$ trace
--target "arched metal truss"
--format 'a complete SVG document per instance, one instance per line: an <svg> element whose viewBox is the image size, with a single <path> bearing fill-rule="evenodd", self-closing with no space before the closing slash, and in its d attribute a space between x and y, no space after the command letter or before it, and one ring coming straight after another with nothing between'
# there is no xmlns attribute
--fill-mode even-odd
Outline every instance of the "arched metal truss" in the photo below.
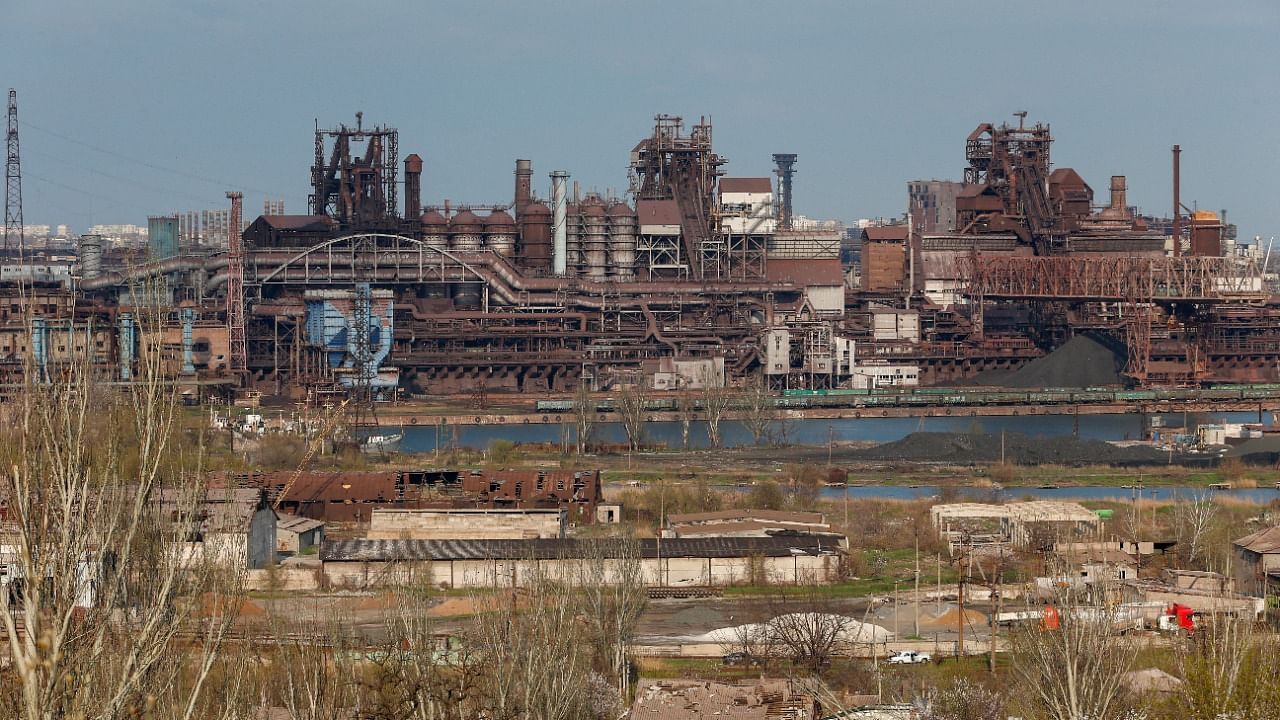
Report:
<svg viewBox="0 0 1280 720"><path fill-rule="evenodd" d="M414 238L397 234L372 232L346 235L328 240L302 251L282 262L265 260L257 253L249 253L246 259L246 281L262 285L300 283L315 285L330 284L348 285L352 282L485 282L486 278L467 261L451 252Z"/></svg>

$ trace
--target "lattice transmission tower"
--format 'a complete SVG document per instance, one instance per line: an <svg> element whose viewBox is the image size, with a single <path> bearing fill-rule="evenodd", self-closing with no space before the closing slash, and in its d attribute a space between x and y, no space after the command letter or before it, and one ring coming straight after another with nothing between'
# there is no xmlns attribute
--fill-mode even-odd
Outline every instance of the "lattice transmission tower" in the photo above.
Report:
<svg viewBox="0 0 1280 720"><path fill-rule="evenodd" d="M25 246L23 228L21 168L19 150L16 90L11 88L8 94L7 137L7 145L5 179L5 225L4 246L6 251L16 247L21 252Z"/></svg>
<svg viewBox="0 0 1280 720"><path fill-rule="evenodd" d="M243 282L244 275L243 252L241 237L242 200L244 195L240 192L227 192L226 196L231 202L227 241L228 255L226 294L227 306L226 311L229 342L229 367L232 373L241 373L247 369L247 348L245 324L245 306Z"/></svg>

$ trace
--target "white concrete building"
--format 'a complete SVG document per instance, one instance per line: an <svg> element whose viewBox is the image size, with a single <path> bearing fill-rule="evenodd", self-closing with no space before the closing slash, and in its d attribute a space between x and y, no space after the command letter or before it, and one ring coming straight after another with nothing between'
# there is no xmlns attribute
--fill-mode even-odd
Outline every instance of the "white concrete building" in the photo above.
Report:
<svg viewBox="0 0 1280 720"><path fill-rule="evenodd" d="M603 562L605 583L617 578L623 563L623 545L615 541L543 540L357 540L325 541L320 556L327 581L334 587L351 588L421 584L442 587L518 587L536 576L569 581L583 572L587 563ZM844 554L839 545L824 537L804 536L796 537L760 537L644 539L636 541L633 551L640 557L642 579L647 586L685 588L742 584L816 584L834 582L841 576Z"/></svg>

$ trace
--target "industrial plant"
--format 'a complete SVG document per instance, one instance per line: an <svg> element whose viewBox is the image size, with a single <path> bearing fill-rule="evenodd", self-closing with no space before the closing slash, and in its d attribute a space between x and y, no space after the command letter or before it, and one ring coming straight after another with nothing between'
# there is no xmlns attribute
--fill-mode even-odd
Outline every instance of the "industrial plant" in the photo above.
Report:
<svg viewBox="0 0 1280 720"><path fill-rule="evenodd" d="M371 399L513 393L561 393L634 385L663 390L764 382L775 391L880 391L922 386L1000 386L999 378L1083 335L1116 354L1113 387L1190 389L1280 383L1280 309L1265 288L1260 248L1238 244L1223 213L1190 210L1179 196L1179 148L1173 147L1173 199L1169 217L1144 216L1128 203L1126 177L1113 175L1103 198L1073 168L1053 165L1051 129L1020 114L1016 125L981 123L964 141L963 182L911 181L901 222L849 229L798 220L797 154L774 153L775 177L735 177L714 147L712 124L663 114L629 152L628 191L619 197L588 192L565 170L536 171L529 160L516 159L511 195L480 206L422 198L425 163L417 153L401 156L397 129L363 122L315 131L308 213L242 219L243 194L229 191L226 247L184 242L180 216L151 218L146 256L107 246L98 235L81 235L75 266L7 261L0 290L0 369L11 384L30 371L49 378L69 359L89 353L101 371L127 383L144 342L163 347L173 377L198 394L229 397L242 390L297 403L361 395ZM162 308L162 326L139 323L141 308Z"/></svg>

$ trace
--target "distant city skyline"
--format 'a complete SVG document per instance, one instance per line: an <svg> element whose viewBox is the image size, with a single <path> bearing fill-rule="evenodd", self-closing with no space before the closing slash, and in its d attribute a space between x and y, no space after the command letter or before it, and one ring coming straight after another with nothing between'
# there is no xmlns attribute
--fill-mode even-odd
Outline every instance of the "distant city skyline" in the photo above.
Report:
<svg viewBox="0 0 1280 720"><path fill-rule="evenodd" d="M632 6L569 1L525 4L389 3L359 9L327 0L304 5L126 0L110 3L13 0L3 16L14 31L0 48L3 85L19 90L26 223L73 226L132 223L179 208L220 208L227 189L244 190L251 218L266 197L284 200L290 212L305 212L314 127L351 123L359 110L367 123L399 127L401 156L414 151L424 158L423 201L489 204L510 201L514 158L533 159L536 191L545 196L549 171L566 169L585 189L625 191L627 155L658 113L711 117L729 176L768 176L772 152L797 152L796 213L847 221L904 213L910 179L961 179L965 136L980 122L1014 122L1016 110L1054 127L1054 165L1076 167L1102 201L1111 174L1128 176L1130 202L1157 216L1170 212L1170 145L1183 146L1183 202L1212 210L1227 209L1242 239L1280 234L1273 168L1280 129L1269 121L1280 109L1271 39L1280 28L1280 6L1258 0L1222 4L1084 1L1066 4L807 2L786 6L748 2L652 3ZM346 45L370 49L356 54L336 51Z"/></svg>

